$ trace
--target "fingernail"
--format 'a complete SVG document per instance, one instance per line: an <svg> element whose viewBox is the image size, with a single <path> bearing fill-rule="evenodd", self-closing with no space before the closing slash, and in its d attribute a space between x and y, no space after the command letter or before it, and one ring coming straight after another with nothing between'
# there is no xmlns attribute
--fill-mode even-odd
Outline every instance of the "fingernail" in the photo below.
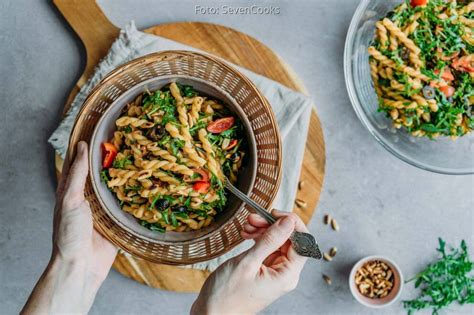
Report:
<svg viewBox="0 0 474 315"><path fill-rule="evenodd" d="M285 230L289 230L294 228L295 223L293 219L290 217L286 217L279 221L279 226Z"/></svg>

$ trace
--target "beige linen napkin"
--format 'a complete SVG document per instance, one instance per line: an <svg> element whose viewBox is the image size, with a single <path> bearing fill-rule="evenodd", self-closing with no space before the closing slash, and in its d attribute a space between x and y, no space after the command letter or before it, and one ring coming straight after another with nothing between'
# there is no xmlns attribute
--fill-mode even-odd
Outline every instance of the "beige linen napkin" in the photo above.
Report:
<svg viewBox="0 0 474 315"><path fill-rule="evenodd" d="M289 89L274 81L237 66L233 65L250 78L253 82L269 101L276 116L283 143L283 173L281 187L272 207L283 210L291 211L296 192L304 151L312 103L308 97ZM71 130L76 116L81 106L91 89L97 85L101 79L118 66L132 59L155 52L166 50L179 50L200 51L189 46L160 37L138 31L132 21L122 30L118 38L111 47L106 57L100 62L91 78L80 90L73 101L70 109L66 116L48 140L59 154L64 158L67 150ZM250 247L251 243L247 241L230 252L213 260L191 266L194 268L214 270L220 263Z"/></svg>

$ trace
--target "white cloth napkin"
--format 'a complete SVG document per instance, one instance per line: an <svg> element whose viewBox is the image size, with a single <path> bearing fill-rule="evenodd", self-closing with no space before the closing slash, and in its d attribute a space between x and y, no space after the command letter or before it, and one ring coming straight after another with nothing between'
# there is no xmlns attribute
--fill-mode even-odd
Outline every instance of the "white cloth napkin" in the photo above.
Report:
<svg viewBox="0 0 474 315"><path fill-rule="evenodd" d="M276 116L283 144L283 176L279 192L272 207L286 211L291 211L295 196L302 162L312 104L311 100L306 96L289 89L274 81L237 66L233 65L250 78L253 82L269 101ZM118 38L111 47L106 57L100 62L92 76L75 97L69 111L66 116L48 140L59 154L64 158L67 149L72 126L82 104L89 93L108 73L125 62L150 53L166 50L179 50L200 51L189 46L160 37L144 33L137 30L133 21L122 30ZM245 243L228 253L210 261L194 265L193 268L213 270L222 262L250 247L250 241Z"/></svg>

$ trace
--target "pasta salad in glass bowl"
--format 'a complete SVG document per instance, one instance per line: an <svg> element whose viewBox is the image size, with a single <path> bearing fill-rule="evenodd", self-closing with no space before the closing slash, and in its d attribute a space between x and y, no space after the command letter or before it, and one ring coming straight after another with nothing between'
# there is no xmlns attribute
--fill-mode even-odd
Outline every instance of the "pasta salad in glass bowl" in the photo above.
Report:
<svg viewBox="0 0 474 315"><path fill-rule="evenodd" d="M474 14L474 3L469 1L415 0L408 1L396 0L385 1L363 0L355 13L347 35L344 59L345 79L350 98L357 115L373 136L389 151L406 162L423 169L446 174L474 174L474 160L472 156L474 142L471 132L474 128L474 40L472 29Z"/></svg>

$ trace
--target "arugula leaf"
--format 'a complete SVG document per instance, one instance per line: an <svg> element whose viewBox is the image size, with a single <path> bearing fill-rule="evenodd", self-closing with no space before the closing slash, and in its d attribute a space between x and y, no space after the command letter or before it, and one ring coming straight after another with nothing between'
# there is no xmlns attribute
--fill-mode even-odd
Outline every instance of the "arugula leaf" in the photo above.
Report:
<svg viewBox="0 0 474 315"><path fill-rule="evenodd" d="M184 85L177 83L176 83L178 87L179 88L182 95L189 98L192 97L196 96L197 94L193 87L188 85Z"/></svg>
<svg viewBox="0 0 474 315"><path fill-rule="evenodd" d="M226 159L223 165L222 164L222 169L225 175L228 176L229 176L229 175L232 171L232 165L233 163L230 159Z"/></svg>
<svg viewBox="0 0 474 315"><path fill-rule="evenodd" d="M229 129L222 132L219 135L224 138L236 138L237 136L238 127L239 126L235 125Z"/></svg>
<svg viewBox="0 0 474 315"><path fill-rule="evenodd" d="M133 191L138 191L143 187L140 185L133 185L129 186L126 186L125 189L126 192Z"/></svg>
<svg viewBox="0 0 474 315"><path fill-rule="evenodd" d="M133 163L132 161L133 157L130 155L122 159L117 160L116 158L113 162L113 167L119 169L123 169L127 166L132 164Z"/></svg>
<svg viewBox="0 0 474 315"><path fill-rule="evenodd" d="M189 197L187 198L183 205L187 207L188 208L190 208L191 198L191 196L187 196Z"/></svg>
<svg viewBox="0 0 474 315"><path fill-rule="evenodd" d="M428 123L423 123L425 124L422 124L420 129L421 129L427 132L432 133L443 132L447 130L445 129L439 128L432 124Z"/></svg>
<svg viewBox="0 0 474 315"><path fill-rule="evenodd" d="M170 144L172 152L173 155L176 156L178 155L179 149L183 148L185 144L186 143L182 140L174 138L172 138Z"/></svg>
<svg viewBox="0 0 474 315"><path fill-rule="evenodd" d="M171 222L174 227L177 227L178 226L178 222L176 218L176 216L174 212L171 212L170 219L171 217Z"/></svg>
<svg viewBox="0 0 474 315"><path fill-rule="evenodd" d="M170 205L171 204L177 199L169 195L164 195L162 198L168 201L169 201Z"/></svg>
<svg viewBox="0 0 474 315"><path fill-rule="evenodd" d="M181 212L179 212L175 214L176 217L180 217L184 219L188 219L189 217L187 213Z"/></svg>
<svg viewBox="0 0 474 315"><path fill-rule="evenodd" d="M141 220L140 222L140 226L141 225L148 229L152 231L160 232L161 233L165 233L165 228L164 228L158 223L148 223L147 221Z"/></svg>
<svg viewBox="0 0 474 315"><path fill-rule="evenodd" d="M145 96L143 99L143 107L146 112L147 117L150 118L152 114L160 110L162 110L164 113L161 124L164 125L169 122L177 121L175 116L176 112L176 107L175 100L169 91L162 92L158 90L153 93Z"/></svg>
<svg viewBox="0 0 474 315"><path fill-rule="evenodd" d="M472 117L468 119L468 127L472 129L474 129L474 117Z"/></svg>
<svg viewBox="0 0 474 315"><path fill-rule="evenodd" d="M202 120L198 120L197 124L196 124L192 127L189 129L190 133L192 136L196 135L196 134L198 130L206 127L207 126L207 122Z"/></svg>
<svg viewBox="0 0 474 315"><path fill-rule="evenodd" d="M201 217L206 218L208 217L208 215L206 211L202 210L195 210L194 213Z"/></svg>
<svg viewBox="0 0 474 315"><path fill-rule="evenodd" d="M169 142L170 142L171 138L169 135L167 135L165 136L157 142L159 144L157 145L163 146Z"/></svg>
<svg viewBox="0 0 474 315"><path fill-rule="evenodd" d="M123 127L122 128L121 130L125 133L131 133L132 131L132 127L129 125Z"/></svg>
<svg viewBox="0 0 474 315"><path fill-rule="evenodd" d="M110 177L107 169L103 169L100 173L100 178L101 182L106 183L110 180Z"/></svg>
<svg viewBox="0 0 474 315"><path fill-rule="evenodd" d="M439 237L439 248L436 250L442 255L437 261L427 266L424 270L414 277L405 282L415 281L415 288L421 288L421 294L416 299L403 301L403 305L410 315L416 311L431 307L433 314L438 314L438 311L456 301L461 305L470 303L474 303L474 277L472 273L474 265L469 256L467 246L463 239L458 249L451 249L450 253L446 249L446 242Z"/></svg>
<svg viewBox="0 0 474 315"><path fill-rule="evenodd" d="M161 194L157 194L159 195L155 195L154 198L153 198L151 203L148 208L150 210L155 208L155 205L158 200L161 199Z"/></svg>
<svg viewBox="0 0 474 315"><path fill-rule="evenodd" d="M166 224L170 224L169 215L167 210L163 211L161 213L164 220Z"/></svg>

